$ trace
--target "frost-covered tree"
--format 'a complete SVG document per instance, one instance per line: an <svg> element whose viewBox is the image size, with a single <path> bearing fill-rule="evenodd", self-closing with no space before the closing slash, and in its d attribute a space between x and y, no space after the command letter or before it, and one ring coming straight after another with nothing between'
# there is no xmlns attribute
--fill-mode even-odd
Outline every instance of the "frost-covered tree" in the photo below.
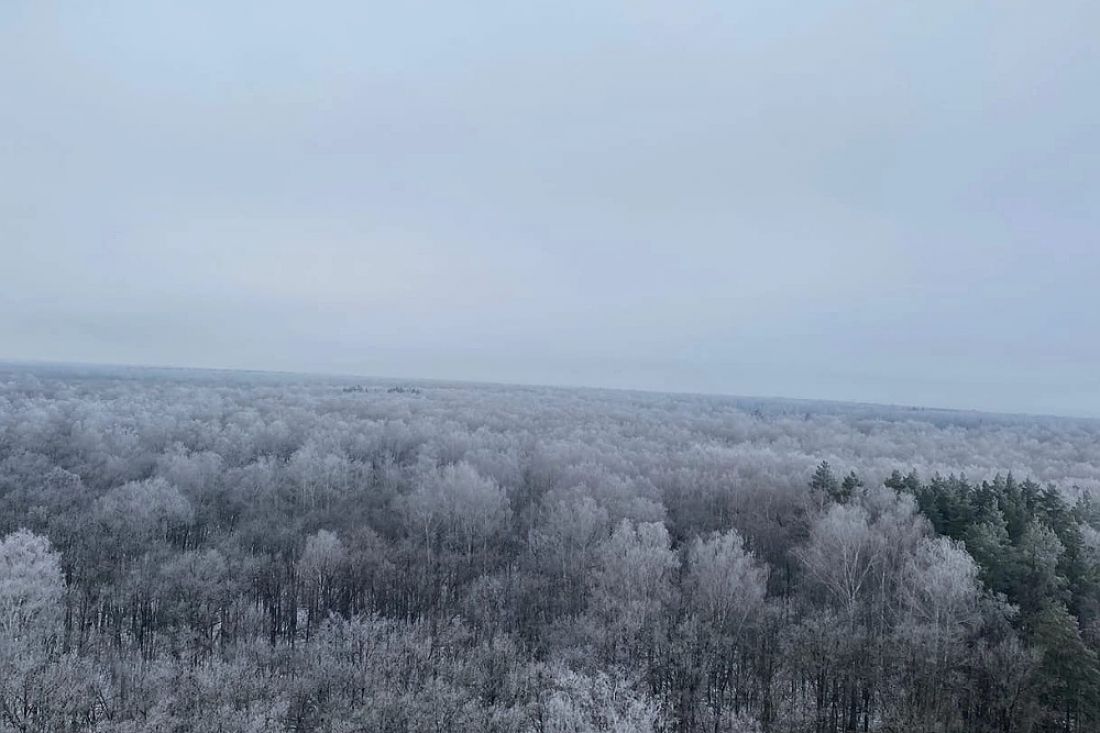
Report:
<svg viewBox="0 0 1100 733"><path fill-rule="evenodd" d="M48 539L25 530L19 530L0 540L0 636L17 642L41 633L55 631L62 614L61 603L64 587L59 555L52 549Z"/></svg>
<svg viewBox="0 0 1100 733"><path fill-rule="evenodd" d="M89 369L81 373L0 366L0 533L6 565L1 565L0 730L133 733L140 731L424 731L655 730L688 733L919 730L977 733L1083 733L1099 726L1093 674L1100 645L1100 511L1091 496L1100 486L1100 423L764 400L451 384L415 385L303 377Z"/></svg>
<svg viewBox="0 0 1100 733"><path fill-rule="evenodd" d="M624 518L598 550L598 565L592 577L592 609L600 629L600 646L605 660L620 663L646 659L659 642L657 637L665 631L664 611L672 599L674 574L679 566L677 555L670 547L670 537L664 525L659 523L634 524Z"/></svg>
<svg viewBox="0 0 1100 733"><path fill-rule="evenodd" d="M69 660L62 661L56 641L60 632L63 611L61 603L65 588L59 558L47 539L25 530L18 530L0 540L0 730L47 730L59 706L50 702L56 696L69 695L76 687L64 679ZM49 690L48 679L59 686Z"/></svg>

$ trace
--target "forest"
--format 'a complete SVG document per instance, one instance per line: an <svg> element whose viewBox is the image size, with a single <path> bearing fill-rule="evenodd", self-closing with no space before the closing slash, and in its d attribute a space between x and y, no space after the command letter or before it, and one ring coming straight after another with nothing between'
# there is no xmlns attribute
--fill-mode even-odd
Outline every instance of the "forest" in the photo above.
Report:
<svg viewBox="0 0 1100 733"><path fill-rule="evenodd" d="M838 733L846 731L997 733L1100 731L1100 421L802 401L211 371L0 364L0 731L23 733L526 732Z"/></svg>

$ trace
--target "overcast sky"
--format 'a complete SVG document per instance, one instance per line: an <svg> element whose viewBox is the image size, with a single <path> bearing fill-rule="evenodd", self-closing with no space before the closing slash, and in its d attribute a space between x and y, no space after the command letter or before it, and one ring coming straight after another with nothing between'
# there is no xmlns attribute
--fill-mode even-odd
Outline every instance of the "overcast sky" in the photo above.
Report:
<svg viewBox="0 0 1100 733"><path fill-rule="evenodd" d="M979 1L753 2L496 3L80 2L3 1L0 19L0 358L248 368L808 397L1100 416L1100 2Z"/></svg>

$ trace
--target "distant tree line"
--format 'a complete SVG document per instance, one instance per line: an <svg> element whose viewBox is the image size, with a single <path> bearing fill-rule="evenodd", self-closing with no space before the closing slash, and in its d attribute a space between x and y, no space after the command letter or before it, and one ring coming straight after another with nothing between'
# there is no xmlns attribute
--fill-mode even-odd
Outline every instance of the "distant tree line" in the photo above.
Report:
<svg viewBox="0 0 1100 733"><path fill-rule="evenodd" d="M1035 474L1090 475L1099 457L1073 448L1096 438L1079 425L1015 428L1050 440L1017 442L1005 426L921 426L880 418L863 434L857 418L769 414L763 402L749 411L702 401L485 387L350 391L326 382L252 383L51 375L0 380L0 731L251 731L505 731L546 733L628 731L839 733L843 731L1080 732L1100 730L1100 510L1089 490L993 474L977 480L928 470L938 446L958 442L1039 466ZM906 441L914 445L904 471L882 472L883 454L896 455Z"/></svg>

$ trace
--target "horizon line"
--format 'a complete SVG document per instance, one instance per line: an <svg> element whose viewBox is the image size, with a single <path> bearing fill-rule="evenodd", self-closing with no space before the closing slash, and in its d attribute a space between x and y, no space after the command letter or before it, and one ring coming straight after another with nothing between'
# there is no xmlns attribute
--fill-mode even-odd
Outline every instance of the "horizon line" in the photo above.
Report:
<svg viewBox="0 0 1100 733"><path fill-rule="evenodd" d="M394 376L359 374L344 372L306 371L244 367L223 367L93 361L64 361L45 359L0 356L0 365L24 366L109 368L135 370L194 371L201 372L251 374L310 378L353 379L400 382L412 382L489 387L503 387L584 391L600 391L661 396L698 397L802 403L813 403L932 412L1096 422L1100 422L1100 415L1078 415L909 404L897 402L877 402L864 400L795 396L736 394L731 392L708 392L685 389L675 390L631 387L615 387L584 384L545 383L411 376Z"/></svg>

